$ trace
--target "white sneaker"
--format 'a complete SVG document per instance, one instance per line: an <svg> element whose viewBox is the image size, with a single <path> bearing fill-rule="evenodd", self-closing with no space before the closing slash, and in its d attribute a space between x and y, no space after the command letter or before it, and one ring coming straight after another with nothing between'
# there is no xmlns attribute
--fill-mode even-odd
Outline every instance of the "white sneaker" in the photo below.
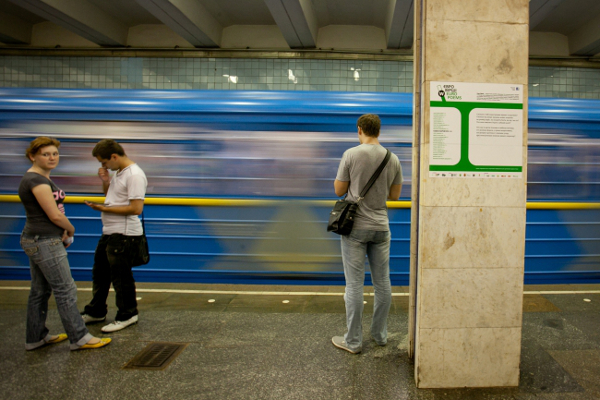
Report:
<svg viewBox="0 0 600 400"><path fill-rule="evenodd" d="M118 321L116 320L110 324L107 325L102 328L102 332L106 333L118 331L138 322L138 315L136 315L125 321Z"/></svg>
<svg viewBox="0 0 600 400"><path fill-rule="evenodd" d="M105 321L106 317L105 316L100 318L89 316L91 315L86 314L82 314L82 318L85 324L99 322Z"/></svg>
<svg viewBox="0 0 600 400"><path fill-rule="evenodd" d="M353 354L357 354L361 352L362 348L361 348L354 350L350 349L345 341L344 337L342 336L334 336L332 339L332 344L338 348L345 350Z"/></svg>

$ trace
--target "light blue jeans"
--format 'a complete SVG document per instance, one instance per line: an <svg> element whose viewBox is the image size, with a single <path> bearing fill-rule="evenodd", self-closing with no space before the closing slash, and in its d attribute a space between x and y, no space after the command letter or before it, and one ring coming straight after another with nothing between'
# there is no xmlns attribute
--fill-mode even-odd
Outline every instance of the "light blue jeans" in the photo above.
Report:
<svg viewBox="0 0 600 400"><path fill-rule="evenodd" d="M29 236L22 234L21 239L21 246L29 258L31 275L31 288L28 302L26 336L26 350L32 350L45 344L51 338L46 323L49 296L54 293L58 310L62 323L73 349L87 343L93 336L89 333L77 308L77 289L71 274L66 250L59 236Z"/></svg>
<svg viewBox="0 0 600 400"><path fill-rule="evenodd" d="M350 234L341 237L341 244L342 256L346 285L344 297L346 309L346 315L348 331L345 336L346 345L353 351L362 350L362 317L364 304L363 293L365 273L365 257L368 257L374 289L374 310L371 328L371 337L380 345L385 345L387 341L387 319L391 304L391 286L389 274L389 262L391 235L389 231L378 231L354 229Z"/></svg>

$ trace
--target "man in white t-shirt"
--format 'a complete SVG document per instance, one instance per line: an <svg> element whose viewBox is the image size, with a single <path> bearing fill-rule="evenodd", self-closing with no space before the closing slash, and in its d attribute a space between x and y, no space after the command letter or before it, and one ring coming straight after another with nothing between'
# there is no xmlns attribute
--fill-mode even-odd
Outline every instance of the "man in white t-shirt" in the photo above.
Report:
<svg viewBox="0 0 600 400"><path fill-rule="evenodd" d="M103 234L97 246L94 257L93 274L93 298L85 307L82 317L86 323L105 321L108 310L106 302L111 282L116 294L116 304L118 309L114 322L103 327L102 331L106 333L120 330L138 322L138 316L135 281L133 277L131 261L134 254L138 251L141 239L144 232L139 217L143 210L147 181L144 172L135 162L128 158L122 147L114 140L106 139L101 141L94 147L92 154L102 165L98 172L106 197L103 205L89 202L85 203L93 209L102 212ZM108 169L116 171L111 180Z"/></svg>

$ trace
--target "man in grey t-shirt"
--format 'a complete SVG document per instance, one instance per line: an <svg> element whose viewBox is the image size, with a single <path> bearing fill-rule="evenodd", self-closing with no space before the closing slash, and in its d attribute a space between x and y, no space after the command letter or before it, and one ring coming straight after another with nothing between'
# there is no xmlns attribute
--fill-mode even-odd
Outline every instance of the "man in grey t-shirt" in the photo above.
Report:
<svg viewBox="0 0 600 400"><path fill-rule="evenodd" d="M362 330L363 292L365 268L365 257L368 256L374 290L374 311L370 334L377 344L382 346L387 343L387 318L391 303L391 285L389 275L390 234L386 200L399 200L402 182L402 169L397 156L392 154L383 171L364 198L360 201L352 232L341 237L342 258L346 283L345 296L346 312L348 332L343 336L336 336L331 339L335 346L354 354L362 352ZM385 157L387 151L378 141L381 123L379 117L373 114L365 114L358 119L357 126L360 145L347 150L342 157L334 185L335 194L340 197L347 193L347 200L356 202L360 193Z"/></svg>

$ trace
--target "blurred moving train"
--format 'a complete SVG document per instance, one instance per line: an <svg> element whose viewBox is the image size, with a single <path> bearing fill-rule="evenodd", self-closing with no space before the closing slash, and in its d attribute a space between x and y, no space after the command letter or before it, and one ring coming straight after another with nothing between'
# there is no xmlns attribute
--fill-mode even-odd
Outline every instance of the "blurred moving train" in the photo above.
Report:
<svg viewBox="0 0 600 400"><path fill-rule="evenodd" d="M339 237L325 230L333 198L333 182L343 150L357 145L356 120L363 113L378 113L382 120L381 143L397 154L403 167L404 183L400 202L389 203L390 226L392 231L391 274L393 285L407 285L409 272L412 94L273 91L181 91L0 89L0 262L0 279L29 280L28 259L19 246L19 236L26 217L16 194L19 181L30 164L23 154L30 139L44 134L61 140L61 163L51 176L67 194L66 212L77 229L75 244L68 251L75 280L91 280L92 255L101 232L100 215L83 204L83 200L101 196L101 185L96 175L99 165L90 153L96 141L112 137L122 143L128 155L145 170L149 184L144 215L151 251L151 263L134 269L137 281L305 284L343 284ZM525 283L599 283L600 275L600 100L529 99L528 206L526 236Z"/></svg>

